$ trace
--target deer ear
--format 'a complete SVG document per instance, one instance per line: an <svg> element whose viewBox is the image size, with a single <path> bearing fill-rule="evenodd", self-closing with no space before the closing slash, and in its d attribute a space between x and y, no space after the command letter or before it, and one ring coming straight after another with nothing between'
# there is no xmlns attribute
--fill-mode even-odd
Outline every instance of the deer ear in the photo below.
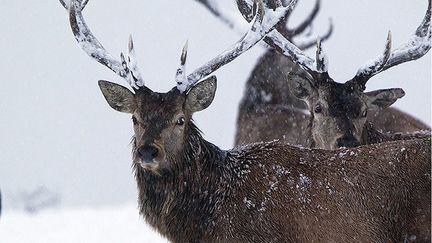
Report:
<svg viewBox="0 0 432 243"><path fill-rule="evenodd" d="M308 78L303 75L295 73L289 73L288 76L288 85L289 89L295 97L302 100L306 100L312 93L313 91L313 87L311 83Z"/></svg>
<svg viewBox="0 0 432 243"><path fill-rule="evenodd" d="M215 96L217 85L217 81L216 76L212 76L194 86L188 93L186 99L185 108L191 112L195 112L200 111L208 107L212 102Z"/></svg>
<svg viewBox="0 0 432 243"><path fill-rule="evenodd" d="M397 88L393 88L395 89L387 89L377 90L365 93L367 99L366 101L369 109L380 109L389 107L391 105L397 101L397 99L402 98L405 94L406 93L402 90L404 89Z"/></svg>
<svg viewBox="0 0 432 243"><path fill-rule="evenodd" d="M135 110L137 105L136 104L135 95L128 89L122 86L108 81L100 80L98 83L101 90L106 100L111 107L116 110L120 112L129 113L133 113Z"/></svg>

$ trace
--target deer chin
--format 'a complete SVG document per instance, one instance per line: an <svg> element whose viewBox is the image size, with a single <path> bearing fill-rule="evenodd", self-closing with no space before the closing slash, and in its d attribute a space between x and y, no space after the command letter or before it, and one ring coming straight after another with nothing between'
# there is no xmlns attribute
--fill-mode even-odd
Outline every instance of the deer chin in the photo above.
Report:
<svg viewBox="0 0 432 243"><path fill-rule="evenodd" d="M154 161L150 162L146 162L139 160L137 163L141 168L148 171L152 171L153 172L158 171L159 167L159 165L160 163Z"/></svg>

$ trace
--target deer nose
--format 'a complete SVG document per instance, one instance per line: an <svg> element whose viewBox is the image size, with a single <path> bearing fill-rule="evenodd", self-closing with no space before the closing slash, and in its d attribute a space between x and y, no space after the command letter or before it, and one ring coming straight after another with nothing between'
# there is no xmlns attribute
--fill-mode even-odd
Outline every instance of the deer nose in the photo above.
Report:
<svg viewBox="0 0 432 243"><path fill-rule="evenodd" d="M141 146L138 150L138 152L140 159L144 162L153 162L153 159L157 157L159 153L159 152L158 148L152 145L143 145L145 146Z"/></svg>
<svg viewBox="0 0 432 243"><path fill-rule="evenodd" d="M343 137L338 139L337 142L337 146L340 147L355 147L360 145L359 141L353 136L351 135L347 135L349 136L343 136Z"/></svg>

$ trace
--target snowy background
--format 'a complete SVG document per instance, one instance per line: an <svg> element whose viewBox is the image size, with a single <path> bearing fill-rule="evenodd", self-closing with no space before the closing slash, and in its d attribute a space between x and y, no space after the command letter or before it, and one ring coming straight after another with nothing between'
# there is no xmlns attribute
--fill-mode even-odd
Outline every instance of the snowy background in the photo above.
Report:
<svg viewBox="0 0 432 243"><path fill-rule="evenodd" d="M0 224L0 242L48 242L153 242L161 238L143 223L136 209L136 190L132 174L129 142L132 135L130 116L113 111L106 103L97 86L97 80L104 79L126 84L110 71L89 58L78 46L70 30L66 12L56 0L10 1L0 0L0 70L2 74L0 93L0 187L3 193L4 209ZM181 48L185 41L189 40L188 70L190 71L209 60L239 39L238 33L229 29L194 0L170 1L125 0L91 0L83 14L96 36L111 53L116 55L126 50L128 35L133 34L139 63L148 86L156 91L167 91L174 86L173 78L177 67ZM315 33L323 33L327 28L329 16L333 18L335 28L332 38L323 45L330 59L330 73L335 80L345 81L352 77L362 64L382 52L388 30L392 30L394 47L408 39L423 18L427 4L427 0L365 0L361 1L325 0L314 26ZM206 139L224 148L230 148L233 142L238 103L242 95L245 82L257 59L265 50L258 46L218 71L218 92L211 107L195 116L198 126L203 130ZM408 95L394 105L431 125L431 53L420 60L400 65L377 76L368 83L368 90L391 87L402 87ZM311 9L315 1L303 1L295 11L291 23L295 26ZM236 10L231 0L218 0L220 5L235 14ZM49 209L38 211L45 204Z"/></svg>

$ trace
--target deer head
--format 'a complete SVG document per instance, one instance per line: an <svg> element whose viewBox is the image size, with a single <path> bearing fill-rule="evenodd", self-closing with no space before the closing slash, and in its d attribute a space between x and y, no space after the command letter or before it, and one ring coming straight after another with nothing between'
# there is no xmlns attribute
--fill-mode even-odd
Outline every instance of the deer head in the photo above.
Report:
<svg viewBox="0 0 432 243"><path fill-rule="evenodd" d="M334 81L328 76L319 82L307 75L299 74L301 70L296 73L295 72L288 74L288 82L290 89L294 96L306 102L309 108L311 116L310 124L313 146L326 149L334 149L340 147L354 147L362 144L366 144L368 139L367 119L368 111L385 108L393 104L398 99L404 96L404 91L398 88L377 90L370 92L366 92L355 82L338 83Z"/></svg>
<svg viewBox="0 0 432 243"><path fill-rule="evenodd" d="M288 85L294 96L306 102L309 108L311 115L310 127L311 127L312 146L327 149L334 149L340 147L352 147L367 143L371 132L367 119L367 115L369 110L386 108L394 103L398 99L404 96L404 91L400 88L377 90L370 92L365 92L367 81L377 74L399 64L420 58L431 49L431 1L429 0L428 9L422 22L409 42L392 51L391 46L391 35L389 31L384 53L375 59L367 63L364 67L360 68L354 78L344 83L335 82L328 74L328 60L322 50L321 41L317 41L317 50L315 60L309 57L283 35L279 29L272 30L267 36L273 43L273 47L278 51L289 58L293 63L291 71L287 76ZM240 0L239 10L247 13L248 4L245 0ZM280 0L268 0L278 2Z"/></svg>
<svg viewBox="0 0 432 243"><path fill-rule="evenodd" d="M187 43L183 49L179 67L175 75L176 87L166 93L160 93L154 92L146 86L138 68L135 56L135 50L132 38L129 39L128 51L126 55L122 53L119 61L110 55L92 33L88 27L81 13L88 1L74 0L69 5L60 0L64 7L69 10L69 19L74 35L80 46L86 53L127 81L134 91L109 81L99 81L100 88L108 104L115 110L126 113L131 114L134 128L133 156L134 162L144 169L157 172L170 166L184 155L183 151L190 139L192 134L199 134L199 130L195 126L192 120L193 113L207 108L213 100L216 90L216 76L206 77L210 74L248 50L263 38L286 16L286 12L291 11L294 4L290 4L273 9L269 9L260 1L254 1L254 15L250 29L240 40L216 57L186 76Z"/></svg>
<svg viewBox="0 0 432 243"><path fill-rule="evenodd" d="M320 60L318 56L322 55L320 43L318 42L317 59L317 63L322 68L316 67L324 72L318 72L312 71L306 72L298 66L293 65L292 72L288 74L288 86L295 97L304 101L308 105L311 116L310 124L313 146L328 149L334 149L340 147L354 147L362 144L366 144L368 140L367 117L368 111L373 110L386 108L393 104L397 99L402 98L405 94L403 90L398 88L377 90L370 92L365 92L364 84L353 80L343 83L336 82L328 75L326 67L326 60ZM385 51L389 52L390 48L390 34Z"/></svg>
<svg viewBox="0 0 432 243"><path fill-rule="evenodd" d="M184 154L183 150L190 134L196 130L192 120L193 113L200 111L208 107L211 103L215 95L216 87L216 76L211 76L194 86L186 93L181 93L176 87L166 93L160 93L154 92L147 88L138 89L134 94L126 88L117 84L106 81L99 81L99 85L104 96L110 106L114 109L121 112L132 114L132 118L134 130L133 155L133 160L143 168L155 171L169 166L168 161L179 161L179 155Z"/></svg>

